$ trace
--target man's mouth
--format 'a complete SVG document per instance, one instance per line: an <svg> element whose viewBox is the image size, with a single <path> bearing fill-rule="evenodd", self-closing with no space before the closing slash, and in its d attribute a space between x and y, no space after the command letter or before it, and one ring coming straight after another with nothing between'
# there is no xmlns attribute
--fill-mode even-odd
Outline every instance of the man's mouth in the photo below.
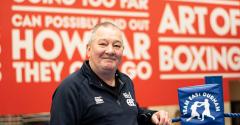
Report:
<svg viewBox="0 0 240 125"><path fill-rule="evenodd" d="M116 60L116 58L107 57L109 58L104 58L102 59L112 60Z"/></svg>

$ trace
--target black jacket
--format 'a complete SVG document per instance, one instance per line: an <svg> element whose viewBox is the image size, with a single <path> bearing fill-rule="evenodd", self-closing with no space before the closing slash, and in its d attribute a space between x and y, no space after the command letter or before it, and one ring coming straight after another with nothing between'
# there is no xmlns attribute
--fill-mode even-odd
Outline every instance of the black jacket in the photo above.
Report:
<svg viewBox="0 0 240 125"><path fill-rule="evenodd" d="M117 95L104 86L103 86L101 81L95 74L87 63L89 61L85 61L81 69L72 74L64 80L56 90L53 96L52 102L51 113L50 125L145 125L150 124L150 119L154 111L146 110L139 108L136 102L135 98L134 89L132 81L129 77L124 74L117 71L117 77L119 81L118 93Z"/></svg>

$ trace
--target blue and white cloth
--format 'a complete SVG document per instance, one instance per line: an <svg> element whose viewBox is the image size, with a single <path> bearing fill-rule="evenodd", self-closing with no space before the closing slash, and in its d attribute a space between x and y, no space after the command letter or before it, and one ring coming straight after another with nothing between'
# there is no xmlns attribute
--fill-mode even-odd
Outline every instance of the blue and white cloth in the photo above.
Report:
<svg viewBox="0 0 240 125"><path fill-rule="evenodd" d="M204 84L206 85L191 86L189 87L179 88L178 91L179 104L181 113L181 125L224 125L224 117L222 89L222 85L220 84Z"/></svg>

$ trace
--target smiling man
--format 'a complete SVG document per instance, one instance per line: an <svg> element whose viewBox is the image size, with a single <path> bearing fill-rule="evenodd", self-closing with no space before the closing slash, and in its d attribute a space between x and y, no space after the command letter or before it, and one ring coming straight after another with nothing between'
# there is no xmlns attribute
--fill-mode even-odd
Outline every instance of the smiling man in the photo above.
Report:
<svg viewBox="0 0 240 125"><path fill-rule="evenodd" d="M92 30L92 35L87 47L87 53L89 60L85 61L81 69L72 74L64 80L56 90L53 96L51 111L51 115L50 124L53 125L147 125L151 124L164 125L170 125L171 121L168 116L168 113L164 111L157 111L145 110L139 107L135 99L134 87L131 79L126 75L122 73L117 69L121 61L124 48L122 37L123 33L118 27L111 23L106 22L96 25Z"/></svg>

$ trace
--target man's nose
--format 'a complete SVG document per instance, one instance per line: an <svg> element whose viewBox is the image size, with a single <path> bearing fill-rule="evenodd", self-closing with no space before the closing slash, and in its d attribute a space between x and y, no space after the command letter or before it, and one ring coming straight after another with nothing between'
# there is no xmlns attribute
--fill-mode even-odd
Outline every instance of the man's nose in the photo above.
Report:
<svg viewBox="0 0 240 125"><path fill-rule="evenodd" d="M107 50L106 48L106 53L109 54L114 54L114 49L112 45L108 45Z"/></svg>

